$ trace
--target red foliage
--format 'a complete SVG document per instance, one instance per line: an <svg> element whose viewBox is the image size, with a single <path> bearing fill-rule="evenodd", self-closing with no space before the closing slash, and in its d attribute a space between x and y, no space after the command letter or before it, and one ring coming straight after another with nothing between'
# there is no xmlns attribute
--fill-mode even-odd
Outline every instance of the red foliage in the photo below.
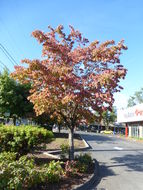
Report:
<svg viewBox="0 0 143 190"><path fill-rule="evenodd" d="M15 67L15 71L12 76L22 82L31 82L32 85L31 94L28 99L34 104L34 108L38 116L44 112L53 114L53 116L64 119L67 125L73 127L82 122L86 122L95 118L99 118L103 111L111 108L114 101L113 94L120 91L121 87L119 85L120 79L124 79L127 71L120 62L119 56L121 55L121 51L127 49L122 39L116 46L113 40L100 43L97 41L90 43L87 39L83 37L81 33L70 26L70 32L67 36L63 31L63 26L61 25L54 29L49 27L50 32L46 33L38 30L34 31L32 34L42 46L42 60L27 60L29 59L22 60L22 62L28 64L28 67Z"/></svg>

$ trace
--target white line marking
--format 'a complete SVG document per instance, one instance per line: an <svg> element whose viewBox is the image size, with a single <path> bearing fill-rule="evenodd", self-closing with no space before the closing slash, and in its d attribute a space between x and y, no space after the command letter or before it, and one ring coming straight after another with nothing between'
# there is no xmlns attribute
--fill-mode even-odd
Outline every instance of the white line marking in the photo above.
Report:
<svg viewBox="0 0 143 190"><path fill-rule="evenodd" d="M114 149L119 150L123 150L123 148L119 147L114 147Z"/></svg>

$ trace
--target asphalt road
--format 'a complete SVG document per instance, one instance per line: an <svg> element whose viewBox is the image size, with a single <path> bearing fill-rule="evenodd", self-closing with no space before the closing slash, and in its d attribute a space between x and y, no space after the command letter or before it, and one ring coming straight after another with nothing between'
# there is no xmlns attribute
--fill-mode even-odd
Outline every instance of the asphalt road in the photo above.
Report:
<svg viewBox="0 0 143 190"><path fill-rule="evenodd" d="M96 160L98 160L100 167L100 178L97 186L92 188L92 190L143 190L143 143L135 142L136 141L122 139L112 135L103 135L91 133L82 133L83 138L85 139L92 148L91 150L88 150Z"/></svg>

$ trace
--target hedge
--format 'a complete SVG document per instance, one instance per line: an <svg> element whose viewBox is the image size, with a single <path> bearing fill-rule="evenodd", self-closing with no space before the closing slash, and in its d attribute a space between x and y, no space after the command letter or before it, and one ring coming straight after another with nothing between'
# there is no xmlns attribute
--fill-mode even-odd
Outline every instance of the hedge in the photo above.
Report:
<svg viewBox="0 0 143 190"><path fill-rule="evenodd" d="M29 126L31 125L26 126L22 125L23 126L1 126L0 129L0 152L7 151L12 152L16 152L20 155L23 155L27 153L34 147L39 144L44 143L48 143L52 141L54 136L52 132L40 127L36 126Z"/></svg>

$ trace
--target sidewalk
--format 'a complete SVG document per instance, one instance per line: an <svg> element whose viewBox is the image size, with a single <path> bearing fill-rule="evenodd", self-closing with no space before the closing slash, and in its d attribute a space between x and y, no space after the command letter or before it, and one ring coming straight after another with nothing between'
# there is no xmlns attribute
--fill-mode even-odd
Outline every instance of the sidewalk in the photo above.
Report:
<svg viewBox="0 0 143 190"><path fill-rule="evenodd" d="M112 135L115 137L127 140L136 142L141 143L143 143L143 139L138 138L140 139L137 138L131 137L126 137L122 135Z"/></svg>

